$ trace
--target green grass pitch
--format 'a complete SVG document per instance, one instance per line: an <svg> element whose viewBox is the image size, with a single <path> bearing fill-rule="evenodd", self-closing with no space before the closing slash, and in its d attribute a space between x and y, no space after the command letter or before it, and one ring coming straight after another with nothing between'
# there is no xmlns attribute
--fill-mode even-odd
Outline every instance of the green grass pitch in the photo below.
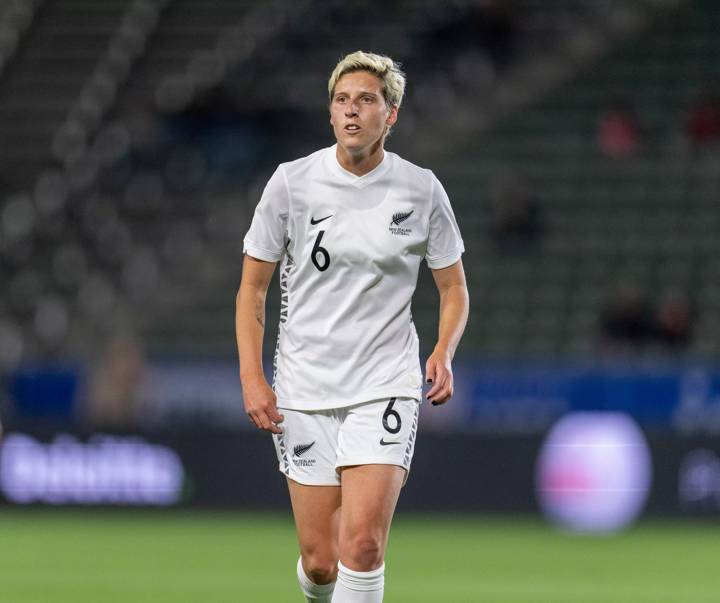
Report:
<svg viewBox="0 0 720 603"><path fill-rule="evenodd" d="M0 602L5 603L256 603L301 603L294 576L297 547L290 517L283 514L188 512L117 512L14 510L0 509ZM720 524L707 522L646 521L620 536L582 537L560 533L536 518L399 515L395 520L388 552L385 601L392 603L452 602L457 603L716 603L720 598L717 564L720 559Z"/></svg>

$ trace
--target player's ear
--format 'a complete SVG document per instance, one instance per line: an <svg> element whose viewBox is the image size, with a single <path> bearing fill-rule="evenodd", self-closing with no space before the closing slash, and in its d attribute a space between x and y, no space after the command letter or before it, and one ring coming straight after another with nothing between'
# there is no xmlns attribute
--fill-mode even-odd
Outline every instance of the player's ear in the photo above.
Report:
<svg viewBox="0 0 720 603"><path fill-rule="evenodd" d="M391 106L389 114L387 119L386 120L386 125L390 127L394 125L396 123L398 116L398 109L396 105L392 105L394 106Z"/></svg>

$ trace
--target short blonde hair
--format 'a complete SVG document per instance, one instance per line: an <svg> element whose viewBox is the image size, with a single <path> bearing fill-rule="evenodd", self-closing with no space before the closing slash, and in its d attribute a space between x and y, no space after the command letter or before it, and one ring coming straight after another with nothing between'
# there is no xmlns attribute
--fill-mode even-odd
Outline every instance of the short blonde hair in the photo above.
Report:
<svg viewBox="0 0 720 603"><path fill-rule="evenodd" d="M329 99L331 103L337 82L345 74L357 71L367 71L381 79L384 99L389 107L396 106L399 110L405 90L406 77L399 64L387 56L357 51L347 55L337 64L330 77L328 84Z"/></svg>

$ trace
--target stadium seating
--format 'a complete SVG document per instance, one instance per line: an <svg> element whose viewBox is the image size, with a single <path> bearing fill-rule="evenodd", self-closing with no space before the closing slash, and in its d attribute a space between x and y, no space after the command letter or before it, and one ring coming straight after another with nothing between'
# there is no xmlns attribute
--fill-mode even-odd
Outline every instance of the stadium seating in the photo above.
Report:
<svg viewBox="0 0 720 603"><path fill-rule="evenodd" d="M437 36L472 3L455 3L458 14L440 13L433 2L359 2L351 12L340 2L294 2L167 0L48 0L0 5L0 63L0 136L3 240L0 244L0 266L8 284L0 296L0 365L9 366L21 356L59 351L86 354L112 330L137 329L153 354L233 354L232 303L240 272L241 240L264 182L277 162L310 151L329 138L324 107L327 70L342 53L360 46L403 58L411 78L406 105L389 148L435 169L451 195L469 249L466 262L473 304L464 351L494 357L577 357L597 354L597 318L615 281L632 280L656 297L669 287L692 292L699 320L690 353L705 356L718 352L720 287L714 278L720 215L716 207L720 161L715 149L692 149L684 133L685 113L704 83L718 76L712 40L720 22L710 0L679 4L637 0L608 15L603 2L525 2L512 17L512 40L490 47L485 39L463 52L448 51ZM508 252L497 248L491 232L493 189L502 173L525 178L539 209L540 235L523 250ZM641 124L643 143L638 153L620 162L598 152L595 127L610 102L607 90L633 104ZM435 293L428 275L421 276L414 316L427 345L435 330ZM544 93L536 74L568 73L556 58L579 56L572 79ZM487 90L517 91L513 113L503 117ZM270 127L246 128L259 114L281 123L290 116L292 140ZM229 102L233 118L215 131L202 113ZM463 130L450 127L453 115L470 116ZM612 52L598 61L594 56L611 43ZM382 27L375 19L382 5ZM271 297L270 317L278 301Z"/></svg>
<svg viewBox="0 0 720 603"><path fill-rule="evenodd" d="M469 339L479 353L573 357L598 353L597 317L615 282L633 281L655 299L667 289L685 291L694 299L698 321L689 355L704 357L717 353L717 296L716 277L717 237L713 235L720 219L717 197L719 156L717 147L692 148L684 131L687 112L703 88L720 76L712 41L720 21L713 2L695 2L679 13L659 18L647 35L621 45L610 57L591 67L532 107L502 122L476 144L462 148L465 155L474 158L474 166L448 167L438 170L463 203L457 213L472 216L475 239L470 239L475 260L469 267L476 285ZM509 168L530 179L540 206L545 231L541 241L524 255L507 256L492 250L487 239L488 192L495 174ZM598 149L595 132L599 117L613 100L609 94L628 99L634 105L643 134L642 146L636 155L620 160L604 158Z"/></svg>

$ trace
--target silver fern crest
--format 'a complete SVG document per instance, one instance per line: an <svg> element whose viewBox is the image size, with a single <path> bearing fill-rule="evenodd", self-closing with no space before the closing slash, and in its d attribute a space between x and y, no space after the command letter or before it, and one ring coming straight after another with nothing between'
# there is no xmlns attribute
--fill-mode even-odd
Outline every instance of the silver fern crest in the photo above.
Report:
<svg viewBox="0 0 720 603"><path fill-rule="evenodd" d="M399 225L410 217L415 210L412 210L408 212L400 212L393 214L392 218L391 225L399 226Z"/></svg>
<svg viewBox="0 0 720 603"><path fill-rule="evenodd" d="M305 445L299 445L295 446L293 450L294 456L298 457L302 455L308 451L315 444L314 440L312 443Z"/></svg>

